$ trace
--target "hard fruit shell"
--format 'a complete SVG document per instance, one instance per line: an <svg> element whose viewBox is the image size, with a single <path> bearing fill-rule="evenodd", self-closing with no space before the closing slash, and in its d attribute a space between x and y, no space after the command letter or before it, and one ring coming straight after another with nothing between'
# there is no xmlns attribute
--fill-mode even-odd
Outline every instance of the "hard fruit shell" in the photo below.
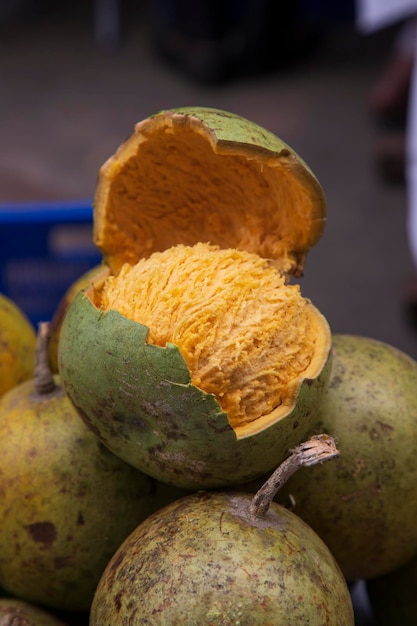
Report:
<svg viewBox="0 0 417 626"><path fill-rule="evenodd" d="M32 324L23 312L14 302L4 295L0 293L0 397L8 390L32 377L34 369L36 338L35 331Z"/></svg>
<svg viewBox="0 0 417 626"><path fill-rule="evenodd" d="M191 245L204 240L221 247L244 249L272 259L290 274L301 275L306 254L321 236L326 222L326 201L323 189L308 166L285 142L255 123L235 114L217 109L200 107L183 107L158 113L137 124L133 133L103 165L100 171L94 202L94 240L113 272L117 274L123 262L136 263L138 259L180 243Z"/></svg>
<svg viewBox="0 0 417 626"><path fill-rule="evenodd" d="M225 626L278 626L324 626L354 626L353 612L348 588L337 564L327 547L307 525L291 512L273 503L265 517L255 517L248 512L251 497L246 494L214 493L193 494L155 513L134 531L116 552L101 578L91 608L90 626L137 626L147 624L155 626L210 626L214 624Z"/></svg>
<svg viewBox="0 0 417 626"><path fill-rule="evenodd" d="M288 494L294 499L296 512L318 533L332 551L348 580L377 577L397 568L409 560L417 551L417 362L394 347L371 338L336 334L333 338L333 365L331 378L317 413L316 432L326 432L336 439L340 455L332 464L301 470L290 479L278 496L280 502L288 503Z"/></svg>
<svg viewBox="0 0 417 626"><path fill-rule="evenodd" d="M132 135L100 169L94 204L94 239L113 275L118 274L123 263L135 264L138 260L181 243L189 247L200 242L252 252L271 261L285 277L302 274L305 255L321 236L326 220L326 203L322 187L302 159L281 140L256 124L232 113L200 107L187 107L158 113L137 124ZM189 370L177 347L169 344L161 348L147 343L148 328L126 319L112 310L102 311L88 290L72 303L61 329L58 366L66 391L88 425L108 448L135 467L165 482L193 489L224 486L239 483L273 469L309 429L317 402L328 376L328 360L331 338L327 322L313 306L317 326L316 348L307 374L293 381L280 407L245 428L234 431L215 397L192 385Z"/></svg>
<svg viewBox="0 0 417 626"><path fill-rule="evenodd" d="M89 609L96 585L110 557L127 535L152 512L184 493L157 483L119 459L106 449L84 424L55 377L56 389L49 393L37 394L32 380L17 386L4 395L0 402L0 544L0 585L10 593L30 602L62 610L80 611Z"/></svg>
<svg viewBox="0 0 417 626"><path fill-rule="evenodd" d="M172 344L162 347L147 343L148 328L130 320L113 310L101 312L82 291L69 308L62 327L59 351L59 366L63 384L70 398L88 426L112 452L143 472L166 483L189 489L205 489L238 484L274 469L288 453L289 449L298 444L310 429L331 369L331 359L324 359L322 371L316 378L303 380L289 406L283 407L280 419L259 420L258 431L252 427L236 434L213 394L206 393L191 383L189 370L177 347Z"/></svg>

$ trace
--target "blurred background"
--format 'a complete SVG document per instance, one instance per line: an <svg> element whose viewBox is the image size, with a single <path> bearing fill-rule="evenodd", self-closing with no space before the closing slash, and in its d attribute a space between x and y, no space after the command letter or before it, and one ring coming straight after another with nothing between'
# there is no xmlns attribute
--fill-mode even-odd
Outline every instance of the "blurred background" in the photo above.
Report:
<svg viewBox="0 0 417 626"><path fill-rule="evenodd" d="M381 143L386 138L387 128L369 107L369 93L388 61L397 32L397 25L366 36L356 31L353 0L335 3L305 0L293 3L238 1L211 3L209 12L203 2L84 0L53 2L46 0L0 0L0 249L2 272L8 261L4 254L12 212L29 203L49 204L66 207L91 204L99 167L132 131L134 123L161 109L186 105L214 106L241 114L276 133L302 156L321 182L328 200L328 223L324 235L307 259L301 289L326 316L334 332L366 335L393 344L417 359L417 325L406 293L409 280L414 274L406 232L406 194L400 158L388 165L381 162ZM24 238L8 242L12 251L24 248L37 234L29 229ZM370 619L364 609L363 623ZM2 211L9 216L1 223Z"/></svg>
<svg viewBox="0 0 417 626"><path fill-rule="evenodd" d="M406 234L406 195L401 175L387 176L380 168L377 152L383 129L368 107L368 94L391 53L396 26L365 36L355 29L354 7L349 0L340 3L296 1L292 10L279 8L285 3L254 2L250 18L242 15L242 2L218 3L219 12L207 17L201 9L204 3L192 3L178 18L169 2L97 0L93 1L4 0L0 1L0 204L9 206L24 202L92 201L98 169L133 128L134 123L161 109L184 105L205 105L231 110L261 124L289 143L307 162L322 183L328 200L328 224L322 239L310 253L301 284L304 295L309 296L327 317L334 332L363 334L387 341L417 358L417 331L404 303L404 288L413 271Z"/></svg>

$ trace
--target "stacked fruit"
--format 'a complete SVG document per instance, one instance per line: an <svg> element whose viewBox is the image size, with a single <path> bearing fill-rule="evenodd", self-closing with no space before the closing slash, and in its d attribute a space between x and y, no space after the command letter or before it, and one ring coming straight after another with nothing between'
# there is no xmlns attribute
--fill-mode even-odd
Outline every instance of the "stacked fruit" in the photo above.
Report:
<svg viewBox="0 0 417 626"><path fill-rule="evenodd" d="M51 324L40 324L35 351L35 333L30 328L23 351L5 320L0 361L24 364L4 388L0 406L0 484L1 490L0 587L34 610L72 614L93 626L180 625L354 625L349 585L359 579L369 580L371 598L380 598L374 587L417 559L416 495L417 453L417 363L394 348L368 338L332 335L328 323L294 280L302 275L306 254L321 236L327 218L324 191L306 164L276 136L239 116L212 109L186 108L161 112L136 125L134 133L101 168L94 204L94 240L103 255L103 264L71 288Z"/></svg>

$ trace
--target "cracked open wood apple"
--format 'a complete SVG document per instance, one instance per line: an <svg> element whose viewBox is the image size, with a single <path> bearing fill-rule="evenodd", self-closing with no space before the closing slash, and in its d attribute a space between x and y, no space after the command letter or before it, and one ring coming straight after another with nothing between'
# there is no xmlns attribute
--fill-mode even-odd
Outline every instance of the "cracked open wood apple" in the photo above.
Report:
<svg viewBox="0 0 417 626"><path fill-rule="evenodd" d="M101 275L75 298L67 313L60 333L59 370L67 393L88 425L108 448L129 463L161 481L192 489L235 485L272 469L307 433L314 418L314 412L329 375L331 336L327 321L291 278L301 276L306 255L322 234L326 218L326 203L323 189L306 164L281 140L256 124L231 113L208 108L186 108L160 112L137 124L133 133L101 168L94 203L94 240L107 264Z"/></svg>

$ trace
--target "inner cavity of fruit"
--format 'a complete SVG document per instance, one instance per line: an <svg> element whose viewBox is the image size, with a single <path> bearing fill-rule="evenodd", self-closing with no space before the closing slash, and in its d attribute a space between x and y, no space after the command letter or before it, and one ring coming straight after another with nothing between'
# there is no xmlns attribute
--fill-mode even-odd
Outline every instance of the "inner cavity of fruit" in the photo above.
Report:
<svg viewBox="0 0 417 626"><path fill-rule="evenodd" d="M202 242L192 246L178 245L141 260L135 265L124 264L118 276L109 276L103 284L99 304L103 310L112 309L149 328L148 342L163 347L170 343L178 347L189 369L193 384L206 392L214 394L233 428L251 424L263 416L274 413L285 415L293 404L302 379L317 376L322 366L322 351L318 346L324 340L322 317L308 299L302 297L299 286L288 284L273 264L253 253L231 249L221 249Z"/></svg>
<svg viewBox="0 0 417 626"><path fill-rule="evenodd" d="M224 248L232 247L252 251L263 257L277 260L284 271L294 272L294 266L310 247L311 232L322 219L313 208L317 197L306 192L305 182L294 175L289 165L289 156L281 162L265 156L233 153L233 146L221 154L214 151L211 137L196 128L173 124L172 120L163 120L160 129L155 121L149 136L143 130L143 136L134 136L102 168L101 183L95 203L101 209L95 213L95 243L103 251L114 274L118 273L123 262L136 263L138 259L181 243L191 245L201 241L214 242Z"/></svg>

